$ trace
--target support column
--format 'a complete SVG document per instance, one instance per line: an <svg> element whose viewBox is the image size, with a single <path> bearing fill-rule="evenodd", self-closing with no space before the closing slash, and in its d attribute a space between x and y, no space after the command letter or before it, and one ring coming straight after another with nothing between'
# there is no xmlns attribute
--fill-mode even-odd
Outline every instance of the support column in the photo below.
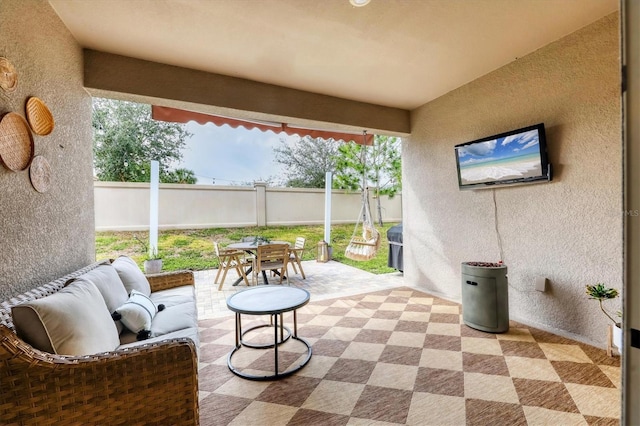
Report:
<svg viewBox="0 0 640 426"><path fill-rule="evenodd" d="M266 193L267 182L254 182L254 187L256 190L256 226L267 226Z"/></svg>

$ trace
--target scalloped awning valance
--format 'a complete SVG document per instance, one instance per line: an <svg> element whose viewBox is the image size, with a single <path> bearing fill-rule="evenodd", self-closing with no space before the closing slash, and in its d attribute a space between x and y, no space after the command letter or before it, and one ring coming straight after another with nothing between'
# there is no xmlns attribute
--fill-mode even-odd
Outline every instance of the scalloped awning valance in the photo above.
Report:
<svg viewBox="0 0 640 426"><path fill-rule="evenodd" d="M156 106L152 105L152 118L159 121L182 123L186 123L190 121L195 121L200 124L212 123L217 126L228 125L233 128L243 127L249 130L256 128L262 131L271 131L277 134L283 132L289 135L309 136L315 138L341 140L346 142L353 141L359 144L372 145L373 141L374 135L370 134L341 132L306 128L293 126L283 123L272 122L256 120L244 120L211 114L201 113L169 107Z"/></svg>

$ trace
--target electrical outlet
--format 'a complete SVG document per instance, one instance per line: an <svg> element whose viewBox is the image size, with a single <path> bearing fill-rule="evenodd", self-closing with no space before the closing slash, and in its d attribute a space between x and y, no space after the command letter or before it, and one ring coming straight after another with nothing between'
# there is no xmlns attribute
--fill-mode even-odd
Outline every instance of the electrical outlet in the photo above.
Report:
<svg viewBox="0 0 640 426"><path fill-rule="evenodd" d="M535 284L535 290L541 292L545 292L547 288L548 280L547 278L543 277L536 277Z"/></svg>

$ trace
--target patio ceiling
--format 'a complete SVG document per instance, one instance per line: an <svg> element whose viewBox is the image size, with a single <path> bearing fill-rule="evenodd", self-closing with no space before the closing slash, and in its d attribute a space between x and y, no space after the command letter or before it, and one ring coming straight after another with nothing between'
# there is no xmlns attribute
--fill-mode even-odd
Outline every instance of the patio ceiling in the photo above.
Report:
<svg viewBox="0 0 640 426"><path fill-rule="evenodd" d="M220 0L48 0L81 46L98 51L239 78L376 105L411 110L597 20L618 9L618 0L372 0L368 6L358 8L351 6L348 0L246 0L242 1Z"/></svg>

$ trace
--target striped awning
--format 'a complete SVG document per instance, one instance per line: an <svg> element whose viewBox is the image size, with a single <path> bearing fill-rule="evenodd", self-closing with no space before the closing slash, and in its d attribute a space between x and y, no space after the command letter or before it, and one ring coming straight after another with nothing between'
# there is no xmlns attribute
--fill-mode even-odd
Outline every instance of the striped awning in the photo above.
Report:
<svg viewBox="0 0 640 426"><path fill-rule="evenodd" d="M373 134L343 132L323 130L293 126L285 123L281 123L257 120L237 119L218 115L208 114L168 107L157 106L152 105L152 118L159 121L182 123L187 123L190 121L194 121L200 124L212 123L217 126L228 125L233 128L242 127L249 130L256 128L262 131L271 131L275 133L284 133L290 135L308 136L315 138L341 140L346 142L353 141L359 144L372 145L374 136Z"/></svg>

